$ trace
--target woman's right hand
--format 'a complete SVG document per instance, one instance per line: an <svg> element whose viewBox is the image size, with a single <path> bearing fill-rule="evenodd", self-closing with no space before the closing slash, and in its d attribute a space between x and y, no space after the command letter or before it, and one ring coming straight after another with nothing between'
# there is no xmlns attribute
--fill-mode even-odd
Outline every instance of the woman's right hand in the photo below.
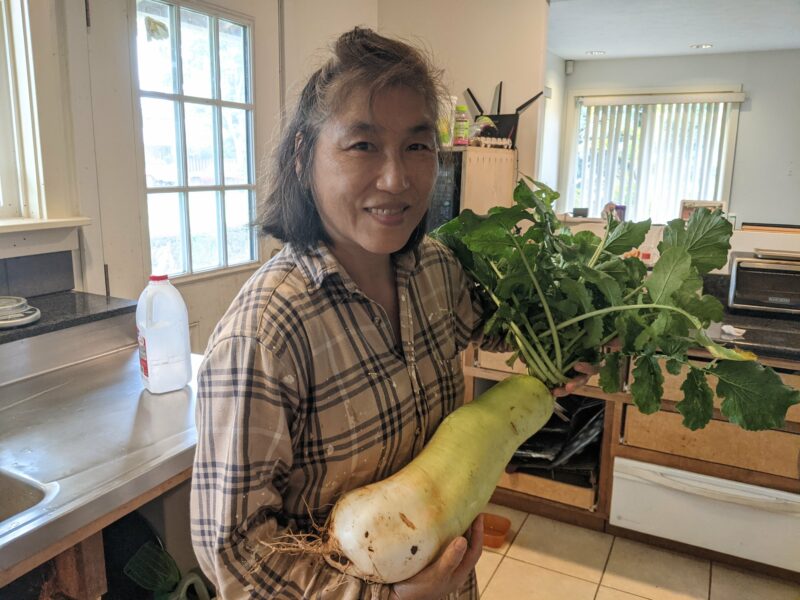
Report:
<svg viewBox="0 0 800 600"><path fill-rule="evenodd" d="M427 600L443 597L458 590L467 579L477 563L482 551L483 541L483 518L480 514L472 523L469 534L468 539L462 536L455 539L449 544L438 559L416 575L404 581L394 584L390 600Z"/></svg>

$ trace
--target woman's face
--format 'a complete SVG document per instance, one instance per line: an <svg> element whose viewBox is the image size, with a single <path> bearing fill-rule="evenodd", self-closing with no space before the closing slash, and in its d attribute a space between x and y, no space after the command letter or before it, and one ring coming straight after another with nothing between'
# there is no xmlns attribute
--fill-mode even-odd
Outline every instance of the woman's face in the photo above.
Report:
<svg viewBox="0 0 800 600"><path fill-rule="evenodd" d="M370 106L367 90L363 89L353 91L338 114L332 115L321 128L313 158L312 179L316 205L324 227L335 247L356 253L389 254L402 249L425 214L438 168L433 117L428 113L423 96L405 87L391 87L376 93Z"/></svg>

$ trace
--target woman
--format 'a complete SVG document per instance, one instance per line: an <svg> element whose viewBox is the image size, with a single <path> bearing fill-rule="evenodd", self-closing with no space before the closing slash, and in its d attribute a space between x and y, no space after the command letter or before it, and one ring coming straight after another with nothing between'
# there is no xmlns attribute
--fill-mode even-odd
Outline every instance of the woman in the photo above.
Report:
<svg viewBox="0 0 800 600"><path fill-rule="evenodd" d="M425 216L437 172L435 128L439 94L438 77L417 49L358 27L337 40L330 60L310 77L280 144L272 185L262 217L263 231L285 242L284 248L246 283L212 335L198 379L198 441L192 488L192 537L199 562L223 598L390 598L394 600L477 598L474 571L482 546L482 521L476 520L467 536L455 539L435 563L405 582L389 585L369 584L341 574L316 556L271 553L265 543L287 531L310 531L323 524L334 502L344 492L390 476L417 455L443 418L462 403L464 390L458 355L479 329L480 315L471 300L469 281L447 249L424 236Z"/></svg>

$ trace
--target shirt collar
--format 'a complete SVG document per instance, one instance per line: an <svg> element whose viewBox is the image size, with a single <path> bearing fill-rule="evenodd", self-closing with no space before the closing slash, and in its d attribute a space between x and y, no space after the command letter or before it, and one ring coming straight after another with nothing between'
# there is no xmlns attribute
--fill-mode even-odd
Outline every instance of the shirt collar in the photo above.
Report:
<svg viewBox="0 0 800 600"><path fill-rule="evenodd" d="M292 254L306 279L309 290L319 289L327 278L334 275L338 275L346 289L352 293L357 292L358 288L328 247L324 242L319 242L315 248L305 251L290 247ZM403 275L408 276L414 274L419 266L419 247L413 250L393 255L393 260L399 276Z"/></svg>

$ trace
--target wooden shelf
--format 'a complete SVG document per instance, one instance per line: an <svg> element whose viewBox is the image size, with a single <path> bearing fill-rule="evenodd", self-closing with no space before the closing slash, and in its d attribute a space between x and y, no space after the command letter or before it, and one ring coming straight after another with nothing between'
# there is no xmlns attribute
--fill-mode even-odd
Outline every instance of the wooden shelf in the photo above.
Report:
<svg viewBox="0 0 800 600"><path fill-rule="evenodd" d="M596 508L597 488L585 488L524 473L504 473L497 486L555 502L591 511Z"/></svg>

